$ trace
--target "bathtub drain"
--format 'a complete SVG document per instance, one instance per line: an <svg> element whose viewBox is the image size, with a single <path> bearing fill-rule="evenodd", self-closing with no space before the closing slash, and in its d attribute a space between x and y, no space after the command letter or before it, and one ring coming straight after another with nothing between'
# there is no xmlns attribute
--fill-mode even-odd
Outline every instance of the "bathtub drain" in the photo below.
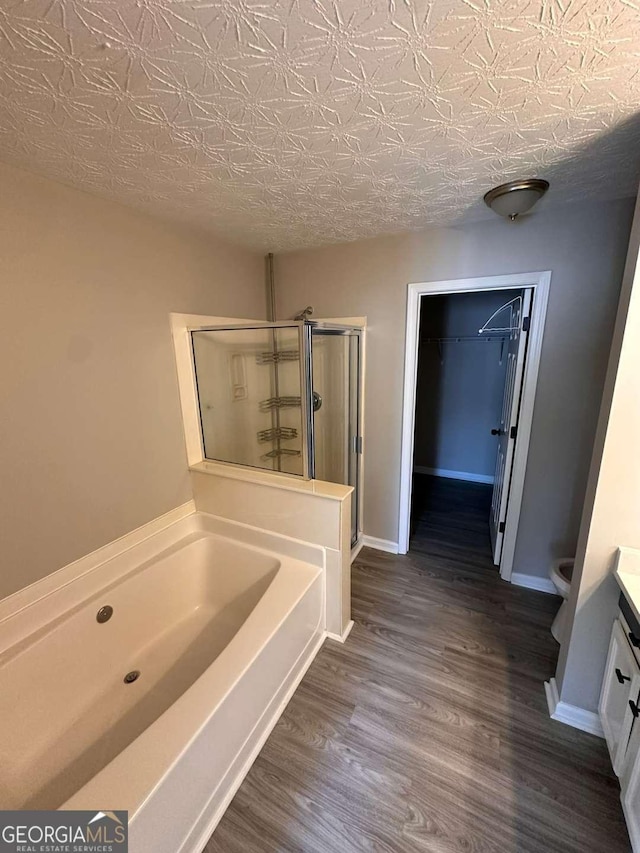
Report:
<svg viewBox="0 0 640 853"><path fill-rule="evenodd" d="M123 679L124 683L129 684L134 682L138 679L140 675L140 671L134 670L127 673Z"/></svg>
<svg viewBox="0 0 640 853"><path fill-rule="evenodd" d="M96 615L96 619L98 623L105 623L110 619L113 614L113 607L109 605L103 605L98 611Z"/></svg>

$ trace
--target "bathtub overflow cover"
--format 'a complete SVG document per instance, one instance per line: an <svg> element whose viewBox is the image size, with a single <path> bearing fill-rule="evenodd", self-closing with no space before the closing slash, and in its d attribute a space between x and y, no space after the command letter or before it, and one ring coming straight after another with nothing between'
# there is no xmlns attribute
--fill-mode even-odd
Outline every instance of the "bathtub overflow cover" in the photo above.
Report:
<svg viewBox="0 0 640 853"><path fill-rule="evenodd" d="M100 608L97 613L96 618L98 623L105 623L110 619L113 614L113 607L109 605L105 605Z"/></svg>
<svg viewBox="0 0 640 853"><path fill-rule="evenodd" d="M123 680L125 684L129 684L134 682L138 679L140 675L140 671L134 670L126 674Z"/></svg>

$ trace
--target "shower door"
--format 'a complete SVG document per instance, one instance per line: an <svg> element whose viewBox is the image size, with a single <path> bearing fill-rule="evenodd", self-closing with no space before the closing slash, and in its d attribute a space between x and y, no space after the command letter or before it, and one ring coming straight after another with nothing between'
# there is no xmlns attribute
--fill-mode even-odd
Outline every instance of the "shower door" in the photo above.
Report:
<svg viewBox="0 0 640 853"><path fill-rule="evenodd" d="M269 322L255 325L246 322L237 325L201 327L190 332L196 393L199 411L203 458L224 463L261 468L292 476L316 479L353 486L351 527L352 543L356 543L359 532L360 506L359 482L362 450L360 433L361 329L303 321Z"/></svg>
<svg viewBox="0 0 640 853"><path fill-rule="evenodd" d="M353 486L351 509L351 534L352 546L357 541L359 514L359 482L360 460L362 450L359 432L360 410L360 334L358 330L311 327L312 355L311 359L313 395L313 475L316 479Z"/></svg>
<svg viewBox="0 0 640 853"><path fill-rule="evenodd" d="M302 329L299 323L261 326L221 327L192 331L191 336L204 459L266 469L291 475L309 476L306 449L308 410L305 394L305 365Z"/></svg>

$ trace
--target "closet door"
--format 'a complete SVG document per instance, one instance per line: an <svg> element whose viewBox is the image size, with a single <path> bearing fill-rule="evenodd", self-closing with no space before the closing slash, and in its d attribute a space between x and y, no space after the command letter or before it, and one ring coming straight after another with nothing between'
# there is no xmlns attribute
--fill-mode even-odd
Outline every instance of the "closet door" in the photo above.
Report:
<svg viewBox="0 0 640 853"><path fill-rule="evenodd" d="M532 290L524 290L519 306L517 302L512 314L511 330L508 345L506 378L500 424L493 432L498 435L498 445L490 521L490 529L494 564L499 565L502 550L515 443L525 360L528 325L528 319L530 315Z"/></svg>

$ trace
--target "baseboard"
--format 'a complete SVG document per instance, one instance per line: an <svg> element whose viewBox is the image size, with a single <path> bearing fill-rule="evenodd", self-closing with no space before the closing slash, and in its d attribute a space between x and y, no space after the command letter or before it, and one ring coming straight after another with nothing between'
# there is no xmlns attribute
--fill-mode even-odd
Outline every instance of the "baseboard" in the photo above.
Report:
<svg viewBox="0 0 640 853"><path fill-rule="evenodd" d="M342 635L336 634L330 632L326 632L326 637L337 642L344 643L348 637L351 631L354 626L354 621L350 620Z"/></svg>
<svg viewBox="0 0 640 853"><path fill-rule="evenodd" d="M545 690L550 716L553 719L604 739L604 734L599 716L596 712L592 712L577 706L562 702L559 697L556 680L553 676L545 685Z"/></svg>
<svg viewBox="0 0 640 853"><path fill-rule="evenodd" d="M558 591L550 578L535 576L527 574L515 572L511 574L510 582L515 585L554 595L558 596Z"/></svg>
<svg viewBox="0 0 640 853"><path fill-rule="evenodd" d="M363 537L361 536L351 551L351 564L355 560L362 549L364 545Z"/></svg>
<svg viewBox="0 0 640 853"><path fill-rule="evenodd" d="M285 692L275 699L275 709L268 708L249 738L254 740L240 769L232 768L228 772L234 776L222 801L209 818L205 819L206 807L191 835L180 848L180 853L201 853L227 809L292 697L324 642L327 636L325 631L311 647L304 650L299 660L292 668L298 671L289 675L290 681L281 688Z"/></svg>
<svg viewBox="0 0 640 853"><path fill-rule="evenodd" d="M414 473L424 474L437 477L487 484L493 484L494 480L494 475L485 475L468 472L457 471L439 468L433 468L422 466L413 466Z"/></svg>
<svg viewBox="0 0 640 853"><path fill-rule="evenodd" d="M362 542L363 546L368 547L385 552L393 554L398 554L398 543L392 541L366 535L362 535Z"/></svg>
<svg viewBox="0 0 640 853"><path fill-rule="evenodd" d="M625 796L621 793L620 799L630 840L633 853L638 853L640 850L640 827L634 804L630 804Z"/></svg>

